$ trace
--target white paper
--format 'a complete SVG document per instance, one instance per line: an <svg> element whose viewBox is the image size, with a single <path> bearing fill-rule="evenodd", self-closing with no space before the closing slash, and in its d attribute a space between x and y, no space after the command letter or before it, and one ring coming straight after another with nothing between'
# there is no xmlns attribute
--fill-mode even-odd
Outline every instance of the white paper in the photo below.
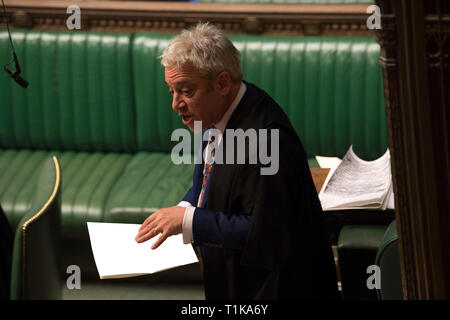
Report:
<svg viewBox="0 0 450 320"><path fill-rule="evenodd" d="M389 201L392 191L392 179L390 165L390 157L389 150L379 159L372 161L366 161L359 158L353 151L352 146L350 147L340 164L336 167L333 173L328 176L319 194L323 210L337 210L363 208L384 210L390 205L394 205Z"/></svg>
<svg viewBox="0 0 450 320"><path fill-rule="evenodd" d="M387 209L395 209L395 199L393 190L393 186L391 186L391 189L390 194L388 198L387 207Z"/></svg>
<svg viewBox="0 0 450 320"><path fill-rule="evenodd" d="M154 273L161 271L188 264L198 262L197 257L191 245L183 245L182 234L169 237L156 249L151 249L152 244L157 240L159 235L143 243L136 243L135 238L141 225L137 224L104 223L92 222L87 222L88 229L92 250L99 275L101 279L130 277Z"/></svg>
<svg viewBox="0 0 450 320"><path fill-rule="evenodd" d="M330 168L330 169L320 191L319 190L319 194L322 193L322 192L328 183L330 179L333 175L336 169L340 164L342 160L340 158L336 157L331 157L317 156L315 157L321 169L322 168Z"/></svg>
<svg viewBox="0 0 450 320"><path fill-rule="evenodd" d="M316 160L321 168L329 168L334 169L341 163L341 159L337 157L333 157L315 156Z"/></svg>

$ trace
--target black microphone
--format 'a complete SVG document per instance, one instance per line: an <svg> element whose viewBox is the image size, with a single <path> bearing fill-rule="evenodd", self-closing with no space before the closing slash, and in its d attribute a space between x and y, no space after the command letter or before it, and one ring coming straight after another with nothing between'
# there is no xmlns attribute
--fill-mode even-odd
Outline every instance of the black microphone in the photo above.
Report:
<svg viewBox="0 0 450 320"><path fill-rule="evenodd" d="M12 61L4 66L4 70L14 79L14 81L24 88L27 88L29 84L25 79L20 76L21 72L20 66L15 52L9 27L8 20L6 16L6 8L3 0L2 0L3 10L4 16L6 23L10 42L13 53L13 60L15 63L16 71L12 71L7 68L7 67Z"/></svg>
<svg viewBox="0 0 450 320"><path fill-rule="evenodd" d="M21 71L16 54L14 51L13 54L16 69L15 73L8 69L6 65L5 64L4 69L8 74L12 75L11 76L15 81L17 83L24 88L27 88L29 84L27 80L26 80L20 76L21 72Z"/></svg>

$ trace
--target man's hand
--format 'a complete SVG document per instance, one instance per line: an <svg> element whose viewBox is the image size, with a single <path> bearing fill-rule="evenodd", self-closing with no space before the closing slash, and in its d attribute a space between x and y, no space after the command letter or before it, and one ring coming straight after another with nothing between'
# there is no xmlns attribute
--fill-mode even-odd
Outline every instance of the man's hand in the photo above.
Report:
<svg viewBox="0 0 450 320"><path fill-rule="evenodd" d="M174 207L164 208L159 210L149 216L144 222L140 228L138 234L135 239L139 243L144 242L152 238L161 233L161 235L153 245L152 249L158 248L169 236L176 235L182 233L182 225L185 211L185 207L173 206Z"/></svg>

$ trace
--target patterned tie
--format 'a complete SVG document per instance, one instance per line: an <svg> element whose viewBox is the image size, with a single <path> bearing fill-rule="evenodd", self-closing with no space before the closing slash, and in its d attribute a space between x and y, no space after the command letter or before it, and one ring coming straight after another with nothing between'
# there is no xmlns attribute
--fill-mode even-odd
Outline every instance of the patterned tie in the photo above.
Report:
<svg viewBox="0 0 450 320"><path fill-rule="evenodd" d="M209 140L208 144L206 148L209 148L210 153L208 159L205 159L205 163L203 173L203 178L202 187L199 199L198 206L198 207L202 207L204 201L204 197L209 180L212 168L214 164L215 154L215 143L214 145L215 136L211 136Z"/></svg>

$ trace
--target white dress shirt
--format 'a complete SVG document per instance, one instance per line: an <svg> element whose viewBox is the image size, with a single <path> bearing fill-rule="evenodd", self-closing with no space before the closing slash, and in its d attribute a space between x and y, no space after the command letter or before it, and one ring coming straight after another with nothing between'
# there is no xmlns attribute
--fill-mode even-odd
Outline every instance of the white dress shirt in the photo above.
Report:
<svg viewBox="0 0 450 320"><path fill-rule="evenodd" d="M186 201L182 201L176 206L186 207L182 225L183 242L186 244L193 242L193 235L192 226L194 213L196 208L190 203ZM246 89L246 86L242 81L238 93L230 106L223 116L213 127L217 129L223 134L227 124L232 114L241 100L245 93ZM210 156L210 147L209 143L205 149L205 163L207 163ZM222 140L222 136L219 136L218 139L213 142L217 148L220 144Z"/></svg>

